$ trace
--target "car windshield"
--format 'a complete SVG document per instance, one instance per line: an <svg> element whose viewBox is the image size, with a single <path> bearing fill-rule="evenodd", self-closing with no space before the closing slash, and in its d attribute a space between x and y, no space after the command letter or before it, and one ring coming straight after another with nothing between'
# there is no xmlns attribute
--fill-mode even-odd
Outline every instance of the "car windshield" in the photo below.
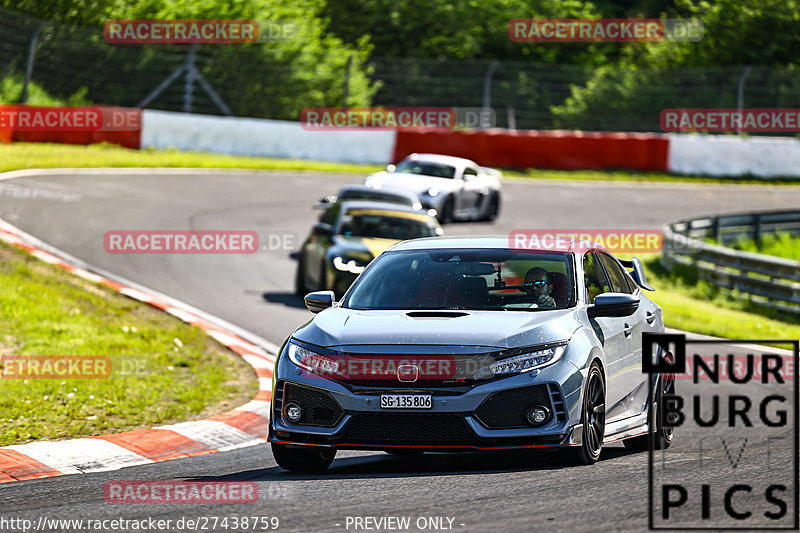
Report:
<svg viewBox="0 0 800 533"><path fill-rule="evenodd" d="M405 240L424 237L437 236L436 226L431 219L425 216L408 213L387 214L368 210L360 210L358 211L349 211L342 219L338 233L345 236L379 238L399 240Z"/></svg>
<svg viewBox="0 0 800 533"><path fill-rule="evenodd" d="M341 192L338 196L338 200L367 200L382 201L411 206L414 204L412 199L402 196L384 192L377 190L368 191L366 190L347 190Z"/></svg>
<svg viewBox="0 0 800 533"><path fill-rule="evenodd" d="M419 310L463 309L509 311L538 311L569 308L575 305L575 294L572 255L567 253L541 252L537 253L502 250L437 249L387 252L379 256L352 288L343 305L350 308L362 310L394 309Z"/></svg>
<svg viewBox="0 0 800 533"><path fill-rule="evenodd" d="M398 164L395 172L417 174L442 178L452 179L455 175L455 167L448 165L435 163L410 160L404 160Z"/></svg>

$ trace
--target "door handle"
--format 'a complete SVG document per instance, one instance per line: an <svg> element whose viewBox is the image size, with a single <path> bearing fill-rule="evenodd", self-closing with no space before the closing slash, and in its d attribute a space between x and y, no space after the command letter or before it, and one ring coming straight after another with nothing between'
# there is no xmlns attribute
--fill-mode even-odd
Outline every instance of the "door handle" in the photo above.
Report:
<svg viewBox="0 0 800 533"><path fill-rule="evenodd" d="M652 325L656 318L655 314L647 310L646 315L646 320L649 325Z"/></svg>
<svg viewBox="0 0 800 533"><path fill-rule="evenodd" d="M630 337L632 333L632 331L633 327L626 323L625 322L623 331L625 336L626 337Z"/></svg>

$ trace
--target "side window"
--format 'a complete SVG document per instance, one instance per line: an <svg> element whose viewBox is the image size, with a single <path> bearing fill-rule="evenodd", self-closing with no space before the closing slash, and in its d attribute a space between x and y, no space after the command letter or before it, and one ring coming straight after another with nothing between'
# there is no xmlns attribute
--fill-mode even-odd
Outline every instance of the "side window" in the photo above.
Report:
<svg viewBox="0 0 800 533"><path fill-rule="evenodd" d="M627 276L620 266L619 263L610 256L606 254L598 254L601 261L610 279L613 292L626 293L633 293L628 283Z"/></svg>
<svg viewBox="0 0 800 533"><path fill-rule="evenodd" d="M628 272L625 277L626 280L630 289L629 293L633 294L637 291L639 287L635 280L634 280L632 275Z"/></svg>
<svg viewBox="0 0 800 533"><path fill-rule="evenodd" d="M466 167L463 174L465 175L476 176L478 175L477 171L474 168L470 167Z"/></svg>
<svg viewBox="0 0 800 533"><path fill-rule="evenodd" d="M596 254L592 253L585 254L583 263L585 284L588 292L588 301L592 302L597 295L607 292L611 292L608 281Z"/></svg>

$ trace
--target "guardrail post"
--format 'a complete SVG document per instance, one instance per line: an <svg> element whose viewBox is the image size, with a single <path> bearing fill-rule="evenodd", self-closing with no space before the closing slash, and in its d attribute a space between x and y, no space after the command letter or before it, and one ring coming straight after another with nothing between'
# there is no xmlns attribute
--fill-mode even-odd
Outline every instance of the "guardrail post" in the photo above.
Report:
<svg viewBox="0 0 800 533"><path fill-rule="evenodd" d="M754 217L753 228L754 226L753 234L753 238L758 250L761 246L762 230L761 219L761 214L755 214Z"/></svg>
<svg viewBox="0 0 800 533"><path fill-rule="evenodd" d="M721 234L720 221L719 217L714 217L712 220L712 233L715 243L722 245Z"/></svg>

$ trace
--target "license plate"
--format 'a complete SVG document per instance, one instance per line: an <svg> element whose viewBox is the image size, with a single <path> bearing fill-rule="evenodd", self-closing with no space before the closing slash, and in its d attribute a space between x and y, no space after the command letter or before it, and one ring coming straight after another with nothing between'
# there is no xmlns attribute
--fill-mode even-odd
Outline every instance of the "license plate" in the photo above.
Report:
<svg viewBox="0 0 800 533"><path fill-rule="evenodd" d="M381 395L380 400L381 408L388 409L428 409L432 408L432 395Z"/></svg>

